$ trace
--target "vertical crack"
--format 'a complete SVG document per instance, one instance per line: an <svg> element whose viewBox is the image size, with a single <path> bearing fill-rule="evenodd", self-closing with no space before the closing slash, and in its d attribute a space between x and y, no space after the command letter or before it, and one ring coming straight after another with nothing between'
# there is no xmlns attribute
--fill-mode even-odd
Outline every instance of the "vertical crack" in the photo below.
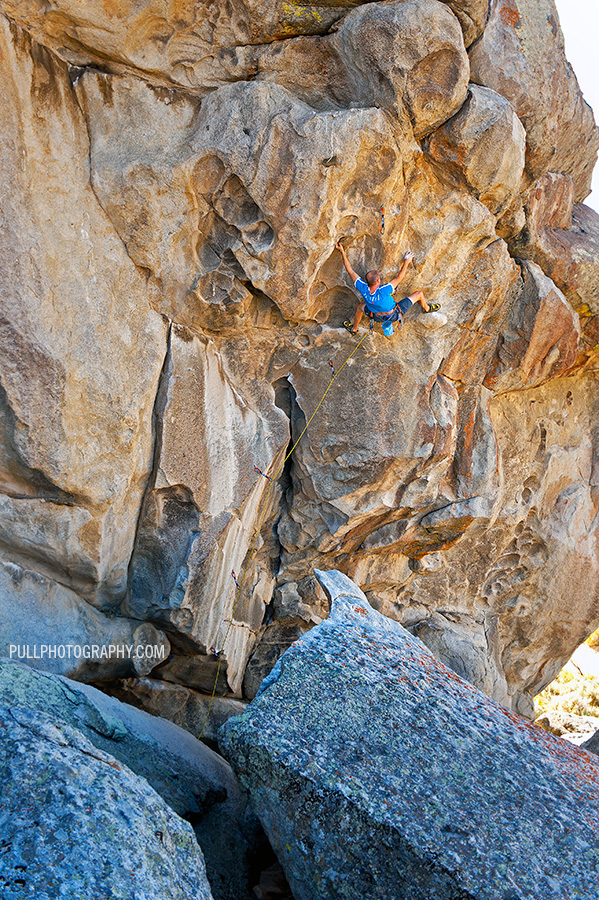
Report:
<svg viewBox="0 0 599 900"><path fill-rule="evenodd" d="M163 428L163 421L167 400L169 382L172 370L172 335L173 323L169 321L165 355L159 378L152 416L153 445L152 454L152 463L150 472L140 505L133 544L128 566L127 590L123 605L127 606L131 598L131 584L133 563L138 546L140 532L149 500L155 488L162 450Z"/></svg>
<svg viewBox="0 0 599 900"><path fill-rule="evenodd" d="M279 529L286 527L285 520L291 521L290 517L294 496L298 490L298 486L295 482L297 477L294 459L291 455L286 461L278 480L279 486L281 491L278 516L273 524L273 531L278 549L278 565L275 577L281 570L284 547L281 541ZM296 438L301 432L305 424L305 418L296 398L296 393L288 377L282 377L272 384L275 391L275 405L284 412L289 421L289 440L286 450L286 455L290 452Z"/></svg>

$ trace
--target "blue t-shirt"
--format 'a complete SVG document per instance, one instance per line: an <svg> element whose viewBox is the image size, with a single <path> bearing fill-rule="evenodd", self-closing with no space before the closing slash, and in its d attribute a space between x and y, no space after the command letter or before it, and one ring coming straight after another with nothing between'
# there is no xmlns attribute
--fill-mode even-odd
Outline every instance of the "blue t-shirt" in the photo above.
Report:
<svg viewBox="0 0 599 900"><path fill-rule="evenodd" d="M395 307L395 301L393 295L393 289L392 285L388 283L377 288L375 292L371 294L367 284L363 279L359 278L355 281L355 286L365 300L367 308L371 311L377 313L384 313L393 311Z"/></svg>

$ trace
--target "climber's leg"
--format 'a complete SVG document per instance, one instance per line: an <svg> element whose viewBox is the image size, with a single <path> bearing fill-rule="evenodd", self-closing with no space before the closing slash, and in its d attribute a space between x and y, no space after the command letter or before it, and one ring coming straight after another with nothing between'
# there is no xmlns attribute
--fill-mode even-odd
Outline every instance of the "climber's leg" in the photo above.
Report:
<svg viewBox="0 0 599 900"><path fill-rule="evenodd" d="M429 304L426 300L423 292L420 290L410 295L408 299L412 301L412 303L418 303L421 307L425 313L436 311L441 308L439 303L433 303Z"/></svg>
<svg viewBox="0 0 599 900"><path fill-rule="evenodd" d="M357 331L359 325L364 313L365 309L365 305L363 301L360 301L357 305L354 317L352 328L353 332Z"/></svg>

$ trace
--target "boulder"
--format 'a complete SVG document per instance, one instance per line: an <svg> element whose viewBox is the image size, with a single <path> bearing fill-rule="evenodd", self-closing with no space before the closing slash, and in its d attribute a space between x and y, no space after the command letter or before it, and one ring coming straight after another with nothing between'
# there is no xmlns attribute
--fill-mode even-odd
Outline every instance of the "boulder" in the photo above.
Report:
<svg viewBox="0 0 599 900"><path fill-rule="evenodd" d="M599 767L592 757L501 707L437 661L423 644L395 623L375 612L351 580L337 572L321 572L316 573L332 597L331 616L288 649L242 717L230 719L221 731L220 744L251 796L297 900L340 898L472 898L525 897L552 900L568 894L591 900L596 894L594 859L599 827L594 797Z"/></svg>
<svg viewBox="0 0 599 900"><path fill-rule="evenodd" d="M596 160L599 137L591 108L584 100L574 73L565 56L563 37L554 0L492 0L487 24L481 37L470 48L471 80L504 96L513 106L526 131L526 169L530 179L535 181L548 171L571 175L573 182L576 202L582 201L590 191L592 170Z"/></svg>
<svg viewBox="0 0 599 900"><path fill-rule="evenodd" d="M593 735L581 744L582 749L586 750L588 752L593 753L599 755L599 729Z"/></svg>
<svg viewBox="0 0 599 900"><path fill-rule="evenodd" d="M475 39L479 37L483 31L487 21L489 6L489 0L445 0L458 18L464 34L464 40L466 47L469 47Z"/></svg>
<svg viewBox="0 0 599 900"><path fill-rule="evenodd" d="M82 684L63 677L35 671L22 663L0 659L0 700L6 707L14 704L45 711L48 715L78 730L101 750L115 757L130 769L147 780L177 814L185 818L198 818L216 802L223 803L229 793L229 805L241 801L240 793L229 767L222 758L176 726L156 716L148 714L103 693L90 685Z"/></svg>
<svg viewBox="0 0 599 900"><path fill-rule="evenodd" d="M527 262L524 269L525 275L523 302L514 307L513 314L498 345L497 356L484 383L496 392L538 386L550 378L565 373L576 361L580 335L580 329L578 317L564 296L536 264Z"/></svg>
<svg viewBox="0 0 599 900"><path fill-rule="evenodd" d="M441 165L444 173L463 179L477 197L498 217L512 202L519 193L524 166L526 133L511 104L494 91L472 84L469 89L468 96L460 111L430 136L428 144L428 152L435 161Z"/></svg>
<svg viewBox="0 0 599 900"><path fill-rule="evenodd" d="M38 709L3 703L0 707L0 749L4 785L2 809L0 813L0 838L4 850L0 867L0 881L3 897L16 899L28 894L41 898L60 896L70 900L86 896L102 897L115 896L145 900L161 895L180 900L213 900L202 855L191 826L174 813L147 781L87 739L80 731Z"/></svg>
<svg viewBox="0 0 599 900"><path fill-rule="evenodd" d="M570 176L548 173L539 180L531 191L525 207L525 227L510 242L510 249L514 255L535 261L563 292L575 309L585 316L599 314L599 290L597 286L599 262L599 214L583 204L574 204L574 185Z"/></svg>
<svg viewBox="0 0 599 900"><path fill-rule="evenodd" d="M242 714L247 704L231 698L219 696L214 697L189 688L179 683L173 683L155 678L128 678L111 684L109 688L111 695L150 714L170 721L204 741L216 743L218 729L232 716Z"/></svg>
<svg viewBox="0 0 599 900"><path fill-rule="evenodd" d="M216 900L241 900L248 894L249 858L257 839L256 826L229 765L218 755L177 725L126 704L93 688L61 677L34 671L25 665L0 659L0 706L5 710L17 709L24 719L17 719L26 730L37 723L40 732L60 747L72 745L73 763L58 778L66 787L68 802L95 809L95 788L85 780L89 796L80 788L81 763L74 759L84 753L102 762L98 774L110 767L117 781L114 788L123 802L123 810L114 817L118 827L125 827L127 808L145 794L143 815L147 817L154 802L168 820L166 828L155 826L163 834L155 847L156 833L148 832L149 824L141 824L134 851L138 853L147 840L151 859L157 855L159 867L162 854L170 854L177 845L189 853L191 874L204 863L192 830L177 817L193 822L198 839L206 857L206 865ZM70 849L61 865L57 856L55 882L63 881L73 897L81 895L78 877L91 879L80 883L94 885L92 874ZM111 872L99 876L97 891L105 884L114 891L132 875L116 873L119 843L104 845L102 852L111 857ZM41 804L40 821L48 811L47 827L65 814L51 805L47 811L41 792L29 805ZM90 828L84 809L80 819L73 823L74 830L63 835L62 841L75 841L80 829ZM156 887L169 896L168 878L173 878L173 892L180 883L167 866L163 888ZM126 802L117 779L123 774L134 795ZM187 888L193 897L212 897L206 885L203 894L191 879ZM37 747L36 728L28 739L38 763L44 747ZM188 866L174 853L172 865L179 867L183 885ZM102 792L98 798L104 827L108 828L110 808L102 809ZM68 877L68 862L83 867L81 876ZM35 845L36 832L31 821L27 842ZM5 740L17 740L7 729ZM55 748L51 769L58 765ZM172 820L181 824L173 830ZM79 837L85 845L84 830Z"/></svg>
<svg viewBox="0 0 599 900"><path fill-rule="evenodd" d="M262 682L288 647L292 644L308 630L308 626L302 621L290 619L275 622L267 625L260 639L256 649L250 658L246 667L243 687L245 696L250 699L255 696Z"/></svg>
<svg viewBox="0 0 599 900"><path fill-rule="evenodd" d="M407 0L401 3L366 3L349 13L330 35L316 40L307 37L259 48L256 65L262 79L279 83L316 108L358 105L366 107L383 107L393 111L400 129L407 115L417 138L423 137L454 114L464 102L468 84L469 64L459 23L448 7L436 0Z"/></svg>
<svg viewBox="0 0 599 900"><path fill-rule="evenodd" d="M0 655L16 660L23 660L35 668L87 682L100 681L136 675L146 675L169 657L170 644L164 633L153 625L122 616L108 616L96 609L74 592L33 570L0 560Z"/></svg>
<svg viewBox="0 0 599 900"><path fill-rule="evenodd" d="M536 717L535 723L546 730L588 750L586 751L592 752L592 740L598 730L599 718L591 715L580 715L560 709L548 709Z"/></svg>

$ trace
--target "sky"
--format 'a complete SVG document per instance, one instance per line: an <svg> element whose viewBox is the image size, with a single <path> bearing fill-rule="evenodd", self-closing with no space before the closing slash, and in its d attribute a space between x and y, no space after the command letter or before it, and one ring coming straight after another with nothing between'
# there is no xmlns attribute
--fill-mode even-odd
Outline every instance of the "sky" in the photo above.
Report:
<svg viewBox="0 0 599 900"><path fill-rule="evenodd" d="M565 41L566 55L575 72L586 100L594 110L595 118L599 122L599 51L597 39L599 34L599 3L595 0L555 0ZM584 202L599 212L599 164L595 167L593 179L593 192Z"/></svg>

